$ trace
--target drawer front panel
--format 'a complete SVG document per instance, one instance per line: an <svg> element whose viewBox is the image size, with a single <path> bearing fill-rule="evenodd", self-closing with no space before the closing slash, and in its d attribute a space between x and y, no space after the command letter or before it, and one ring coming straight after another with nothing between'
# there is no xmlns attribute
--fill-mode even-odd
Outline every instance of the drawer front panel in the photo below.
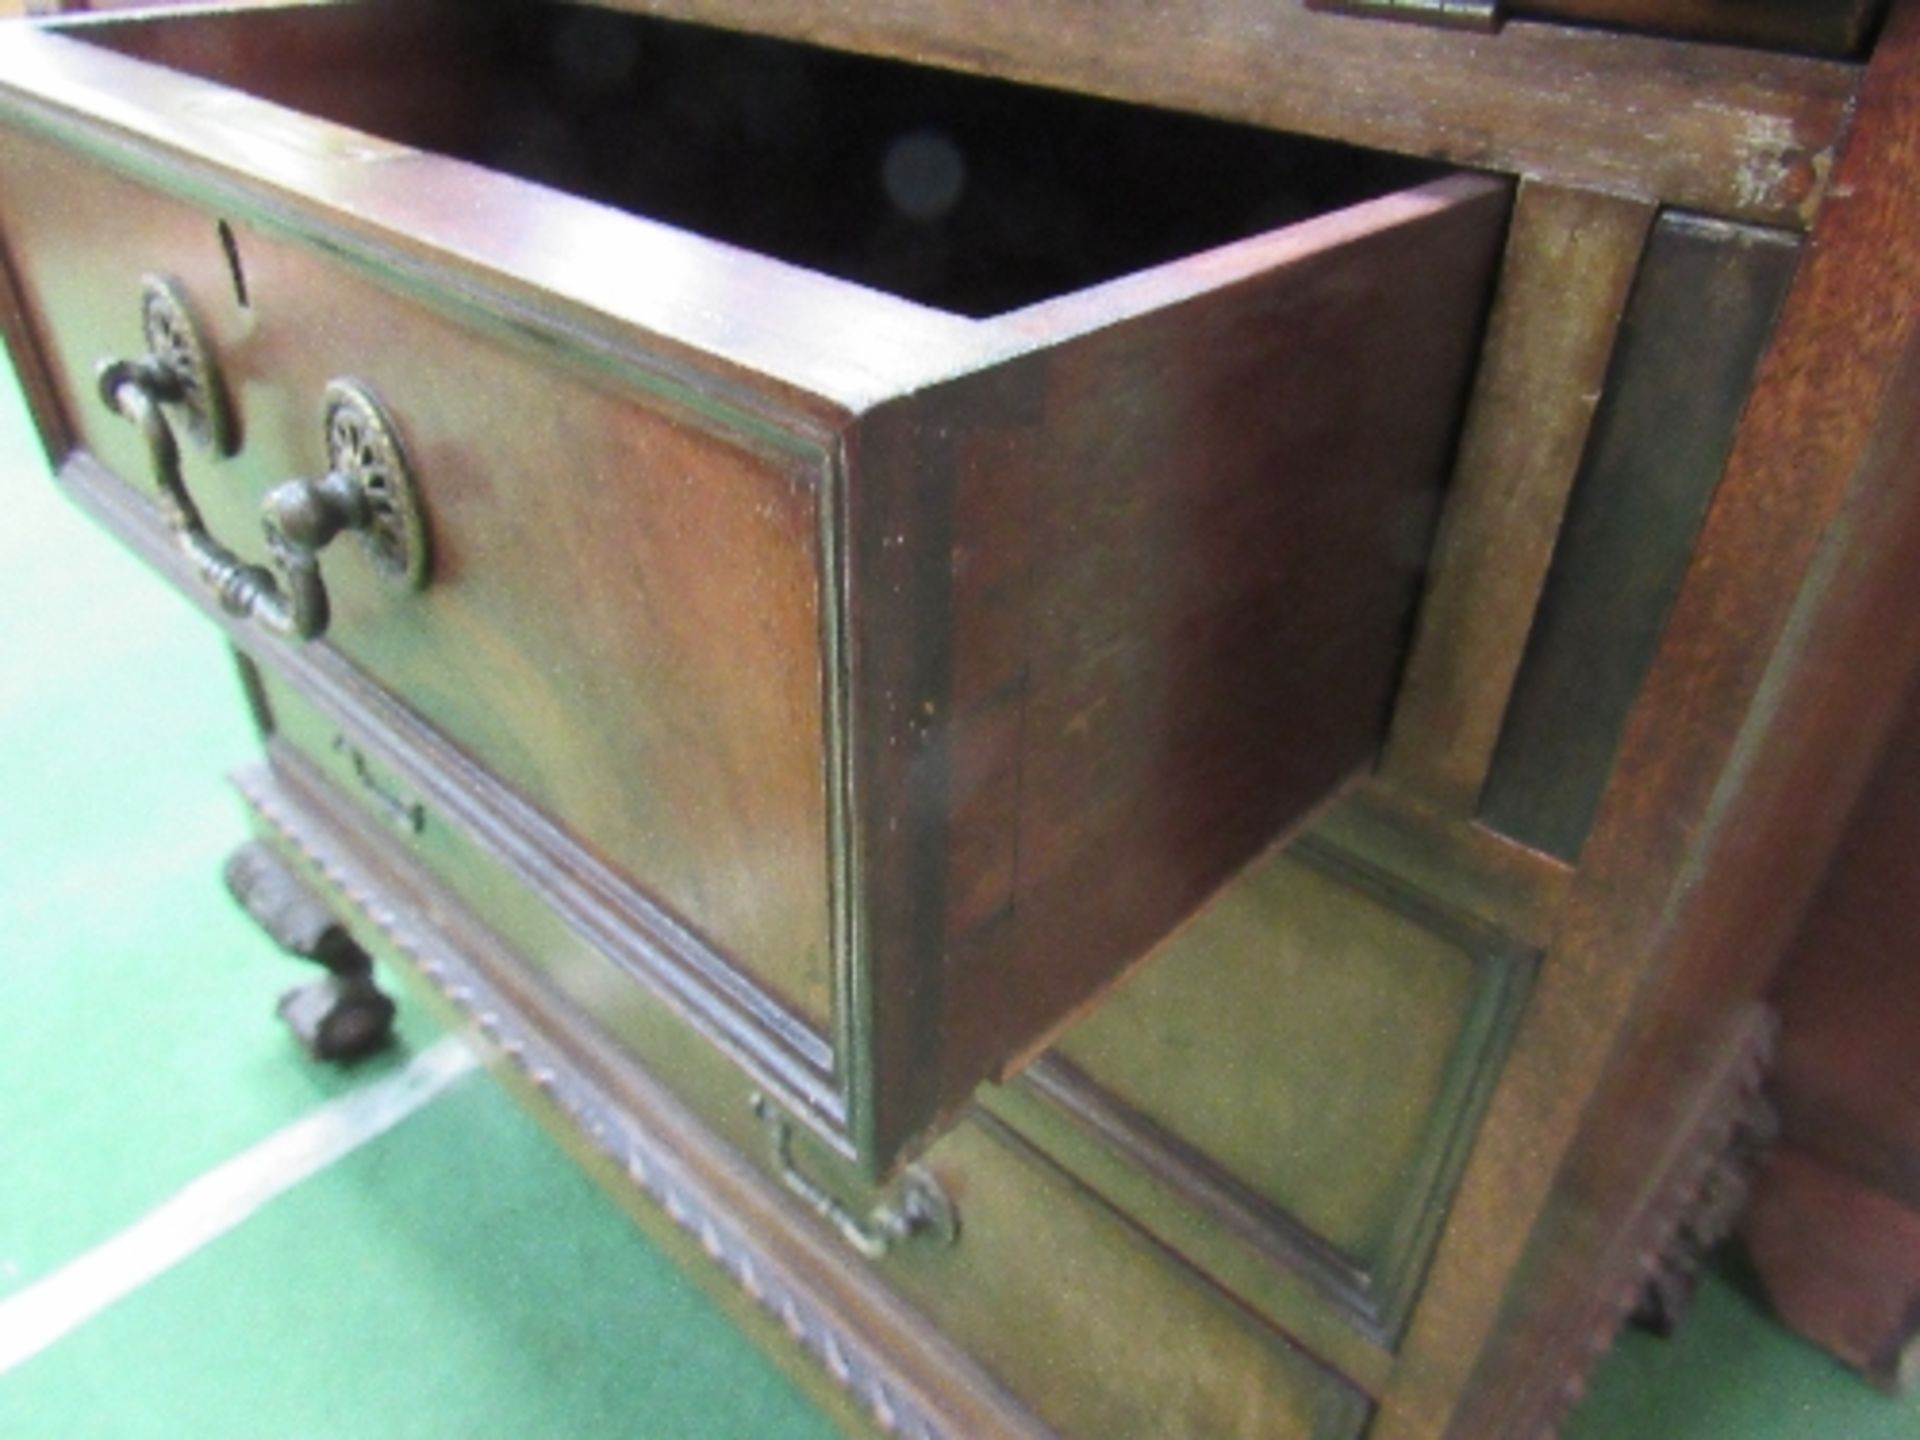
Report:
<svg viewBox="0 0 1920 1440"><path fill-rule="evenodd" d="M1165 1232L1194 1258L1263 1294L1294 1325L1335 1317L1373 1343L1391 1343L1412 1303L1430 1249L1528 989L1534 956L1523 947L1318 839L1308 838L1254 866L1091 1017L1072 1029L1001 1107L1094 1184L1139 1213L1188 1214ZM1302 1276L1320 1298L1304 1303L1287 1280ZM1271 1286L1252 1278L1269 1266L1276 1272Z"/></svg>
<svg viewBox="0 0 1920 1440"><path fill-rule="evenodd" d="M1367 1398L1240 1308L998 1123L979 1118L944 1138L925 1162L960 1204L962 1234L954 1246L902 1245L884 1264L889 1279L1018 1393L1035 1397L1044 1418L1066 1435L1118 1440L1353 1440L1371 1410Z"/></svg>
<svg viewBox="0 0 1920 1440"><path fill-rule="evenodd" d="M432 554L428 586L411 594L382 579L347 537L328 547L322 567L333 602L329 643L611 865L639 881L667 910L822 1035L832 1026L820 547L823 457L764 428L751 442L715 435L714 423L503 333L472 328L303 247L198 210L101 171L81 171L57 150L13 135L0 158L0 227L79 442L129 479L149 470L141 439L91 394L99 361L139 355L142 274L169 274L194 304L232 399L240 445L227 461L183 444L190 487L213 533L248 560L264 561L260 500L280 480L324 472L323 398L331 380L350 376L378 395L394 421L421 490Z"/></svg>
<svg viewBox="0 0 1920 1440"><path fill-rule="evenodd" d="M567 862L527 853L452 773L378 723L380 719L331 690L319 701L271 670L251 668L276 783L304 798L330 831L354 832L361 848L383 853L382 870L422 880L421 892L446 894L512 951L528 982L559 998L582 1036L597 1034L665 1079L730 1141L751 1146L760 1134L748 1100L758 1086L797 1113L838 1127L843 1115L841 1097L819 1070L818 1054L794 1054L748 1010L657 970L646 946L627 943L590 889L539 884L541 874ZM415 919L437 924L437 902Z"/></svg>

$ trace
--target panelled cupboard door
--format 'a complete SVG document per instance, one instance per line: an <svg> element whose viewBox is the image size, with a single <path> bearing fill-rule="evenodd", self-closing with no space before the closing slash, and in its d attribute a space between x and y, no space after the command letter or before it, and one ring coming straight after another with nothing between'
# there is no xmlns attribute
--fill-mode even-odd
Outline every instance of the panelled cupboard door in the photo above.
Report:
<svg viewBox="0 0 1920 1440"><path fill-rule="evenodd" d="M1369 763L1380 738L1506 218L1506 185L1394 158L1112 103L576 7L408 3L169 15L0 33L0 226L18 295L15 343L46 362L43 421L68 477L106 469L156 501L144 524L179 536L185 584L207 583L267 669L398 711L369 742L381 763L460 800L507 867L863 1171L884 1174L959 1113L981 1080L1011 1073L1229 878ZM173 476L154 425L184 457Z"/></svg>

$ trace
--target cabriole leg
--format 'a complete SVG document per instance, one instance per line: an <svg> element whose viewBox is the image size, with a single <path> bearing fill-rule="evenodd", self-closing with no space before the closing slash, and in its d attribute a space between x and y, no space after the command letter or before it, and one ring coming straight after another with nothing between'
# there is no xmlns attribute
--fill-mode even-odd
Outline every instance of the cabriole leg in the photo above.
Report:
<svg viewBox="0 0 1920 1440"><path fill-rule="evenodd" d="M395 1003L373 983L371 960L328 909L269 847L257 840L242 845L226 862L224 880L231 895L280 947L292 955L323 966L327 977L287 991L276 1010L309 1054L322 1061L347 1062L375 1053L390 1043Z"/></svg>

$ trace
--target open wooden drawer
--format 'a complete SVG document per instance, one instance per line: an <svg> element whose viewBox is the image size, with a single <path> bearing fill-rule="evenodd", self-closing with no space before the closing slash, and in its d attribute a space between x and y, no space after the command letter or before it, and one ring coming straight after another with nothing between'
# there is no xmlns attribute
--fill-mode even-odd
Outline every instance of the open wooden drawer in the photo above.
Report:
<svg viewBox="0 0 1920 1440"><path fill-rule="evenodd" d="M249 642L268 666L303 644L343 663L293 667L305 683L372 686L401 701L436 741L393 758L492 800L468 818L501 856L841 1151L879 1174L955 1115L982 1079L1009 1073L1242 866L1367 765L1380 739L1506 216L1505 186L1379 156L1183 117L571 6L389 3L117 20L0 34L0 213L15 353L40 357L39 416L68 478L95 492L108 472L151 489L176 435L183 465L143 524L175 523L229 607L293 636ZM262 530L263 496L283 537L277 569Z"/></svg>

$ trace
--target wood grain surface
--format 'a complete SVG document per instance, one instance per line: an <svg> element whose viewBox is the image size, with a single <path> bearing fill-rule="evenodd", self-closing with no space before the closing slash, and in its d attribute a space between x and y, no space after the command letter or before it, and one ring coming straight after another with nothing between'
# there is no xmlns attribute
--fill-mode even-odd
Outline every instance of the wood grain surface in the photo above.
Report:
<svg viewBox="0 0 1920 1440"><path fill-rule="evenodd" d="M1488 771L1596 405L1601 396L1618 326L1654 209L1645 203L1529 182L1520 188L1496 297L1416 630L1381 770L1386 778L1455 814L1472 815Z"/></svg>
<svg viewBox="0 0 1920 1440"><path fill-rule="evenodd" d="M1794 236L1669 212L1655 226L1629 303L1603 399L1553 556L1480 804L1482 821L1532 847L1569 859L1578 855L1606 786L1625 720L1653 657L1709 503L1720 481L1753 377L1801 253Z"/></svg>
<svg viewBox="0 0 1920 1440"><path fill-rule="evenodd" d="M1620 759L1502 1094L1450 1225L1411 1344L1389 1437L1445 1430L1461 1439L1523 1433L1594 1340L1595 1300L1639 1258L1621 1250L1659 1148L1791 933L1904 687L1903 665L1885 662L1910 644L1913 523L1910 431L1920 370L1910 356L1920 301L1920 256L1905 244L1920 219L1914 164L1920 145L1920 9L1900 4L1888 22L1817 242L1793 287L1647 686L1629 721ZM1506 1317L1495 1320L1530 1231L1533 1255Z"/></svg>
<svg viewBox="0 0 1920 1440"><path fill-rule="evenodd" d="M1920 900L1914 831L1920 808L1920 692L1908 696L1773 991L1784 1033L1773 1087L1785 1142L1757 1183L1753 1208L1743 1228L1753 1262L1770 1300L1787 1324L1886 1388L1911 1381L1913 1340L1920 1320L1920 1093L1915 1089L1913 1057L1920 1044L1920 968L1914 964L1916 913Z"/></svg>
<svg viewBox="0 0 1920 1440"><path fill-rule="evenodd" d="M1854 56L1863 49L1885 9L1885 0L1516 0L1508 13L1711 40L1841 56Z"/></svg>
<svg viewBox="0 0 1920 1440"><path fill-rule="evenodd" d="M353 909L355 929L406 974L422 978L450 1018L500 1048L495 1061L514 1092L656 1233L665 1216L695 1236L686 1258L721 1266L783 1325L787 1334L897 1432L928 1439L1056 1433L1148 1437L1187 1433L1260 1440L1277 1433L1309 1440L1356 1440L1369 1411L1366 1396L1194 1271L1173 1264L1148 1232L1083 1189L1020 1136L984 1115L941 1140L926 1163L966 1208L958 1244L903 1244L877 1266L849 1265L836 1237L800 1209L745 1156L760 1153L739 1128L747 1107L689 1106L624 1049L603 1043L535 976L536 968L408 859L388 827L357 813L295 758L278 755L271 770L240 777L255 822ZM1085 1278L1077 1287L1057 1284L1060 1265ZM1126 1337L1153 1336L1143 1362Z"/></svg>
<svg viewBox="0 0 1920 1440"><path fill-rule="evenodd" d="M854 708L870 718L853 765L864 786L860 864L871 906L865 924L879 1013L913 1015L883 1038L874 1094L899 1112L874 1118L897 1150L903 1121L921 1124L962 1104L981 1075L1009 1072L1264 847L1292 829L1371 758L1380 739L1506 209L1505 189L1465 177L1367 205L1117 289L1086 292L1016 318L1055 342L1022 362L879 411L856 431L852 463ZM919 564L925 553L951 554L951 568Z"/></svg>
<svg viewBox="0 0 1920 1440"><path fill-rule="evenodd" d="M1742 1225L1742 1237L1770 1304L1784 1324L1890 1392L1910 1387L1915 1369L1915 1342L1920 1333L1920 1212L1853 1174L1790 1144L1777 1149L1759 1178L1751 1208Z"/></svg>
<svg viewBox="0 0 1920 1440"><path fill-rule="evenodd" d="M1231 118L1279 129L1769 223L1799 227L1809 219L1847 115L1859 72L1852 65L1544 24L1512 23L1491 36L1313 12L1295 0L1209 0L1178 6L1088 7L1076 0L1032 0L1018 6L975 0L932 6L899 0L826 8L808 0L602 0L619 8L730 26Z"/></svg>
<svg viewBox="0 0 1920 1440"><path fill-rule="evenodd" d="M1920 1211L1920 1095L1913 1082L1913 1057L1920 1048L1920 967L1914 963L1916 919L1920 914L1920 846L1915 843L1920 817L1920 698L1920 692L1906 701L1773 991L1784 1025L1775 1089L1785 1135L1796 1145Z"/></svg>
<svg viewBox="0 0 1920 1440"><path fill-rule="evenodd" d="M703 230L732 219L656 175L632 193L599 176L591 129L574 157L518 164L591 200L414 148L414 141L485 160L490 115L463 89L445 107L405 89L399 60L447 24L459 54L493 55L499 35L438 5L136 21L115 44L325 112L315 119L54 36L10 51L71 67L17 86L28 109L83 83L154 119L158 137L211 163L303 177L303 199L400 232L429 210L437 227L342 261L338 230L247 199L217 209L175 160L81 147L106 163L64 185L62 143L24 136L8 152L5 214L30 312L85 448L131 478L145 465L138 438L89 396L93 365L138 350L135 296L147 269L175 271L211 330L243 434L231 465L193 458L191 481L215 533L257 561L259 496L274 482L319 470L319 398L339 375L370 385L394 414L422 483L435 557L420 596L390 595L343 550L330 645L592 856L647 892L707 965L731 966L831 1050L853 1148L879 1173L959 1112L980 1080L1015 1068L1248 861L1368 764L1379 742L1508 203L1504 184L1462 175L1366 200L1409 167L1061 96L1020 100L1154 174L1189 152L1195 174L1168 215L1125 205L1132 238L1089 272L1040 255L1038 301L973 321L611 208L662 196ZM873 74L876 65L721 36L677 41L699 73L803 73L822 87ZM323 94L267 40L307 37L379 59L338 95ZM970 117L980 83L946 75L938 88L988 187L994 130ZM876 280L793 206L769 243ZM852 117L884 137L917 100L889 68ZM455 257L493 256L519 300L504 315L464 286ZM586 269L561 275L551 242L582 213L608 233ZM872 395L852 405L830 337L853 334ZM1186 212L1256 192L1264 202L1216 215L1196 241ZM831 323L796 341L789 304L830 307ZM227 125L242 115L270 124L263 147L237 145ZM553 284L605 303L583 329ZM963 277L929 298L970 310L979 284ZM695 125L689 137L731 155L730 127ZM436 281L406 268L434 252L448 263ZM153 165L159 190L118 172Z"/></svg>
<svg viewBox="0 0 1920 1440"><path fill-rule="evenodd" d="M432 538L432 582L417 596L386 586L349 544L327 559L335 610L334 644L442 732L617 867L644 878L662 901L824 1033L835 1011L827 890L818 489L823 460L803 449L762 452L717 440L696 418L651 408L583 373L555 370L547 353L490 342L313 255L242 226L236 231L250 303L239 305L213 219L97 172L77 176L58 151L19 140L6 153L4 223L32 295L36 333L47 338L87 447L142 483L147 464L137 436L87 392L100 360L139 353L139 277L150 268L179 274L210 328L244 431L240 458L222 464L193 453L193 489L214 533L254 561L265 559L258 506L272 484L325 470L321 404L330 380L349 375L371 387L394 416L420 482Z"/></svg>
<svg viewBox="0 0 1920 1440"><path fill-rule="evenodd" d="M461 147L490 122L485 91L407 79L456 5L301 7L206 48L240 17L123 33L213 80L162 72L83 40L8 27L0 37L0 111L14 127L0 199L18 293L0 301L47 425L134 475L145 460L85 393L94 361L130 349L140 260L36 230L21 196L71 197L102 235L158 237L233 354L250 470L195 464L220 532L249 536L261 484L311 466L313 398L333 372L359 373L390 395L429 484L440 568L422 606L402 613L344 561L339 649L295 677L356 664L650 887L835 1050L851 1099L802 1153L851 1194L961 1111L980 1076L1009 1071L1371 758L1381 734L1506 214L1505 184L1457 178L1149 269L1082 276L1057 300L902 298L818 266L705 241L547 169L492 175ZM1185 7L611 0L608 8L686 17L1490 170L1523 181L1492 349L1386 780L1327 818L1549 953L1398 1357L1356 1329L1320 1358L996 1119L963 1126L928 1154L968 1207L968 1256L910 1250L892 1282L1067 1430L1309 1434L1393 1440L1522 1435L1552 1404L1638 1254L1649 1188L1813 885L1895 703L1892 654L1920 653L1900 598L1920 555L1918 419L1920 5L1899 4L1864 92L1855 64L1519 20L1486 37L1314 13L1288 0L1207 0ZM1796 230L1819 222L1576 873L1472 821L1629 280L1658 207ZM606 1034L681 1076L732 1144L753 1143L744 1074L455 825L417 865L305 771L289 732L272 743L311 835L350 839L330 862L389 920L409 895L471 940L483 923L597 1015L568 1052L611 1074ZM1076 1058L1111 1082L1135 1141L1153 1126L1226 1158L1229 1177L1311 1213L1331 1247L1424 1254L1440 1191L1394 1218L1360 1147L1321 1192L1268 1164L1239 1117L1181 1108L1162 1034L1125 1037L1117 1059L1090 1028ZM747 1188L730 1197L857 1314L904 1319ZM338 95L289 60L299 36L386 58ZM1476 963L1444 945L1406 986L1457 1015ZM1413 1029L1409 1108L1429 1096L1448 1040ZM1101 1302L1061 1309L1063 1260ZM1575 19L1633 19L1636 0L1597 0ZM213 82L244 72L273 94L236 97ZM1715 0L1659 13L1690 28ZM213 222L233 231L245 296ZM112 173L79 183L69 154Z"/></svg>
<svg viewBox="0 0 1920 1440"><path fill-rule="evenodd" d="M847 1264L838 1237L817 1224L745 1157L755 1152L753 1123L737 1083L693 1087L705 1104L688 1105L687 1083L716 1061L702 1046L678 1055L670 1031L645 1065L580 1023L572 1007L537 978L538 967L408 858L390 828L362 814L294 757L234 777L255 826L324 892L345 902L357 938L415 987L444 1023L481 1041L496 1076L563 1146L734 1319L792 1369L796 1382L851 1434L894 1434L924 1440L980 1436L1041 1440L1046 1430L1034 1413L869 1270ZM675 1075L670 1089L653 1066Z"/></svg>

